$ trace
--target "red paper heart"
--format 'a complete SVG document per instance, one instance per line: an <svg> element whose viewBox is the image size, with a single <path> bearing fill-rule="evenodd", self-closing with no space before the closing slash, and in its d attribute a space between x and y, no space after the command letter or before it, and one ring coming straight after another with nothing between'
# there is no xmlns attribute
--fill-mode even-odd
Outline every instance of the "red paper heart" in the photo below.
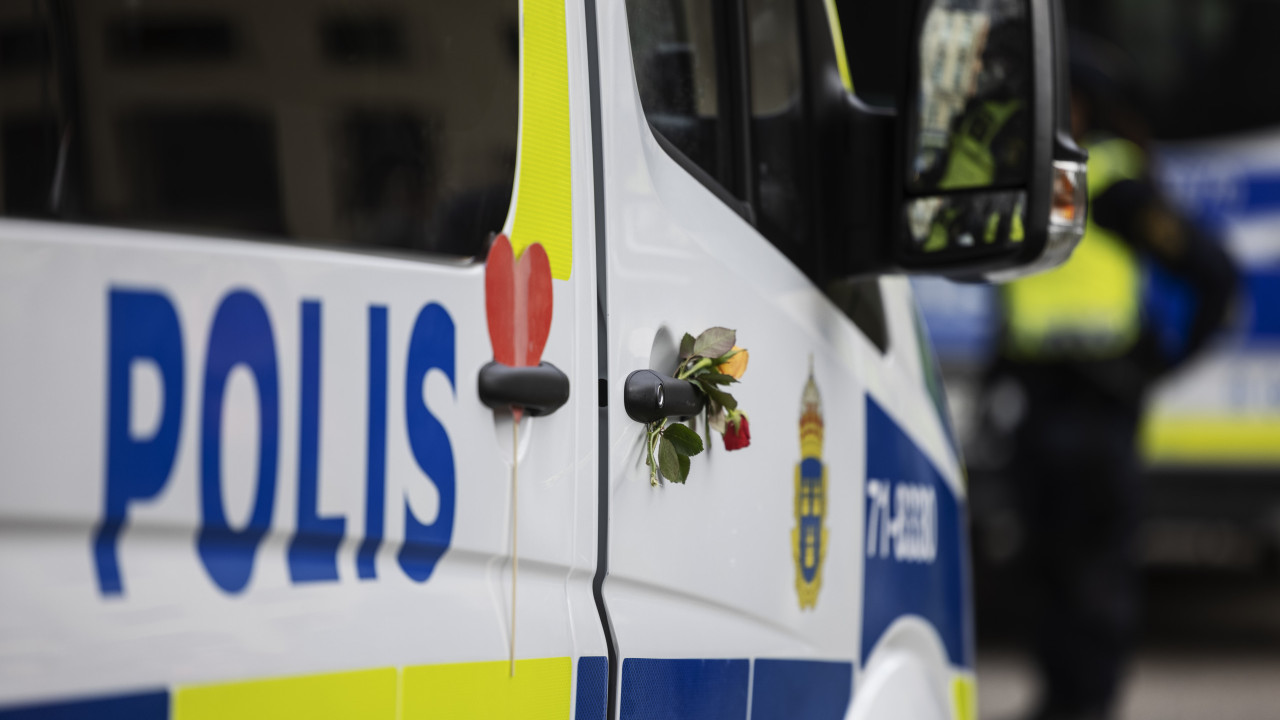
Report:
<svg viewBox="0 0 1280 720"><path fill-rule="evenodd" d="M538 365L549 334L553 305L552 280L549 259L544 248L538 243L529 244L516 263L510 242L505 235L497 235L486 260L485 284L488 327L495 361L517 367Z"/></svg>

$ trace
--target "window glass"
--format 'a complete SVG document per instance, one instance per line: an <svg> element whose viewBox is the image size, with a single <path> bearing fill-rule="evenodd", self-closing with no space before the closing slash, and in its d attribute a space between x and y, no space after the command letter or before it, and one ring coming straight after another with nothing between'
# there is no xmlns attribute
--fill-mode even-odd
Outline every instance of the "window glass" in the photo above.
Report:
<svg viewBox="0 0 1280 720"><path fill-rule="evenodd" d="M750 65L752 151L755 173L757 221L761 232L790 255L788 246L808 242L816 213L812 203L814 195L808 188L808 150L799 29L798 0L747 0Z"/></svg>
<svg viewBox="0 0 1280 720"><path fill-rule="evenodd" d="M505 221L514 174L518 113L518 0L471 0L465 3L328 0L157 0L128 2L0 0L0 214L192 232L476 255Z"/></svg>
<svg viewBox="0 0 1280 720"><path fill-rule="evenodd" d="M883 299L878 278L863 278L854 280L846 279L833 282L826 289L827 295L854 323L881 352L887 351L889 339Z"/></svg>
<svg viewBox="0 0 1280 720"><path fill-rule="evenodd" d="M725 187L730 187L732 169L727 122L727 99L720 97L716 22L718 2L714 0L627 0L627 11L634 66L641 101L646 117L655 130L681 152Z"/></svg>

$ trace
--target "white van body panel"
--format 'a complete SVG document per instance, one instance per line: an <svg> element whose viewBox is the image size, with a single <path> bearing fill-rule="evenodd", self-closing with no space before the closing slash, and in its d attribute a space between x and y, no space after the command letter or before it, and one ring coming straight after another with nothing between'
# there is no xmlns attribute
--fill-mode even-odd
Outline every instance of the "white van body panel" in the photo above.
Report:
<svg viewBox="0 0 1280 720"><path fill-rule="evenodd" d="M513 498L511 413L487 409L477 398L478 371L493 358L486 320L483 263L49 222L0 219L0 579L0 719L11 709L129 693L169 693L175 718L186 690L378 670L394 678L396 713L402 709L406 678L417 668L505 663L511 646L513 499L519 508L515 657L520 661L564 660L567 701L555 716L585 718L583 662L611 660L618 717L641 717L652 708L628 688L670 690L687 660L718 669L743 717L767 717L764 704L813 691L840 702L832 717L971 718L956 686L973 687L963 474L941 404L930 394L931 350L923 346L910 285L900 277L879 279L889 342L880 349L796 266L672 157L653 135L637 94L624 1L598 0L595 29L579 3L566 4L572 196L572 275L554 281L554 317L543 357L570 378L570 400L555 413L519 423L517 496ZM734 391L751 420L751 447L728 453L714 433L685 485L648 483L641 425L627 417L621 396L627 374L644 367L671 373L680 336L714 326L732 327L751 353L750 370ZM112 458L175 431L176 452L154 497L126 497L120 534L102 539L113 491ZM820 584L802 601L797 486L805 460L819 460L826 475ZM174 314L180 363L122 351L136 332L163 345L122 311L131 299ZM801 456L801 401L810 382L821 396L822 457ZM431 568L400 553L432 544L409 536L409 518L439 531L452 496L452 527ZM331 563L291 558L297 537L342 520ZM247 552L206 543L214 497L230 531L262 530ZM925 526L934 511L933 548L905 552L906 497ZM381 540L370 564L365 545L383 458ZM600 135L592 137L588 36L598 56ZM598 598L591 587L604 560L609 568ZM699 707L724 707L694 686ZM232 363L225 373L211 371L211 357ZM929 607L898 603L912 593ZM113 375L113 356L129 369Z"/></svg>
<svg viewBox="0 0 1280 720"><path fill-rule="evenodd" d="M338 252L74 226L9 222L0 227L0 303L6 311L0 381L4 402L0 447L9 481L0 486L2 576L21 579L22 592L1 594L0 702L150 686L315 673L391 665L506 658L510 609L510 420L474 402L476 369L490 358L483 318L475 315L483 268ZM206 573L193 542L200 524L201 403L209 328L219 301L236 289L259 297L270 319L278 370L278 460L269 532L253 556L251 578L238 592L221 589ZM594 425L590 403L530 423L526 419L522 450L520 617L517 652L521 656L604 654L590 589L596 546L594 519ZM155 500L132 503L117 551L123 594L101 593L91 551L103 511L109 293L114 289L163 293L177 310L182 332L184 374L180 439L172 473ZM427 524L439 511L440 493L415 461L405 429L406 357L416 315L431 302L453 312L456 354L454 383L441 370L430 370L419 393L449 435L457 482L453 539L428 582L419 584L397 568L395 552L404 537L404 501ZM308 299L321 303L319 515L345 518L348 538L337 553L337 581L291 582L286 543L296 530L299 448L299 304ZM369 306L387 308L386 523L374 580L357 578L355 560L365 512L369 365ZM222 493L229 524L244 528L254 504L260 426L254 376L240 367L228 378L222 423ZM592 297L566 282L557 288L559 307L547 351L582 388L594 385L594 348L576 337L594 335ZM159 424L163 396L158 369L136 366L130 432L142 439Z"/></svg>

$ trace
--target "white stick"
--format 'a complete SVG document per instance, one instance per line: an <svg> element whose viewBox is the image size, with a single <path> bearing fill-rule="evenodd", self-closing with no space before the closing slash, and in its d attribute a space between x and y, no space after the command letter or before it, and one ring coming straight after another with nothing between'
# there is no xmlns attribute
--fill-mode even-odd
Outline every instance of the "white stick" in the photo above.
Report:
<svg viewBox="0 0 1280 720"><path fill-rule="evenodd" d="M518 557L517 553L518 543L518 436L519 414L513 414L513 421L512 497L512 568L511 591L512 595L511 606L510 659L510 676L514 678L515 670L516 605L516 593L518 573Z"/></svg>

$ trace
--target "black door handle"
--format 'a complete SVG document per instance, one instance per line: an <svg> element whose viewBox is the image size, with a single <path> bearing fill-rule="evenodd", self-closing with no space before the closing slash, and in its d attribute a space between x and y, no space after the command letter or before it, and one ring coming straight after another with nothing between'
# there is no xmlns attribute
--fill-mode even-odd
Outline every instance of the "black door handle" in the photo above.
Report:
<svg viewBox="0 0 1280 720"><path fill-rule="evenodd" d="M651 370L636 370L628 376L624 385L624 407L629 417L640 423L648 423L671 417L690 417L701 411L706 397L692 383L660 374Z"/></svg>
<svg viewBox="0 0 1280 720"><path fill-rule="evenodd" d="M549 415L566 403L570 393L570 383L566 375L552 364L542 361L538 366L514 367L491 361L480 368L478 381L480 401L489 408L519 407L532 416Z"/></svg>

